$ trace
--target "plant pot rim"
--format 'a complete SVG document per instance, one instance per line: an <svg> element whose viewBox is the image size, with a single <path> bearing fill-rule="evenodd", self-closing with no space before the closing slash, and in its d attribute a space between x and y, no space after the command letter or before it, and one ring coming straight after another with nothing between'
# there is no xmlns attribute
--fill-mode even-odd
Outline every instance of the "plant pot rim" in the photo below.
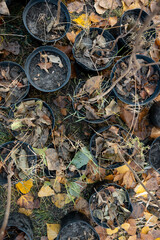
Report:
<svg viewBox="0 0 160 240"><path fill-rule="evenodd" d="M147 62L150 63L155 63L155 65L152 65L153 68L157 70L159 75L159 79L158 79L156 88L153 94L145 100L143 101L138 102L136 105L136 106L139 105L143 105L147 104L153 100L158 95L160 91L160 69L159 67L153 59L144 55L138 54L136 54L136 59L142 59ZM124 97L117 92L116 87L113 88L114 93L118 99L119 99L123 102L129 105L134 105L135 107L135 102L125 99ZM117 61L115 65L113 67L111 71L111 72L110 78L112 82L113 84L113 80L114 74L118 64L121 62L123 62L123 60L128 58L132 55L128 55L124 57Z"/></svg>
<svg viewBox="0 0 160 240"><path fill-rule="evenodd" d="M133 8L135 9L130 9L124 12L120 19L120 35L124 34L123 33L122 31L123 23L122 23L124 18L126 15L130 15L131 13L135 14L134 13L138 12L140 13L141 11L140 20L144 15L145 19L148 15L149 17L149 15L146 11L139 8ZM154 40L156 37L156 30L154 27L151 29L154 29L154 33L155 32L153 36ZM125 39L122 37L121 40L123 43L123 44L127 44L128 45ZM152 26L153 22L151 19L150 26ZM133 48L127 47L130 49L131 49Z"/></svg>
<svg viewBox="0 0 160 240"><path fill-rule="evenodd" d="M114 125L108 125L110 126L103 127L96 131L97 132L93 134L90 140L89 147L90 152L93 157L93 161L94 161L96 165L104 169L108 170L117 168L124 165L123 161L122 163L118 163L112 164L107 167L106 168L98 164L98 162L96 158L95 159L95 155L93 155L92 146L92 144L94 140L97 135L96 133L101 133L106 130L107 130L111 127L113 126L118 127L118 128L123 130L127 132L128 132L126 129L121 126L117 124L112 124ZM131 136L130 133L129 135Z"/></svg>
<svg viewBox="0 0 160 240"><path fill-rule="evenodd" d="M160 169L158 170L153 164L151 158L151 152L152 148L157 141L159 141L160 143L160 137L158 137L152 142L149 152L149 162L152 168L160 174Z"/></svg>
<svg viewBox="0 0 160 240"><path fill-rule="evenodd" d="M84 115L79 111L75 109L74 105L75 101L75 97L74 97L77 92L77 91L79 87L80 86L84 83L86 82L84 81L80 81L76 87L74 91L74 94L72 98L72 106L74 111L76 112L77 116L76 116L79 120L81 117L83 121L84 120L86 122L93 124L97 124L105 122L109 120L114 114L111 115L105 118L101 117L100 119L90 120L86 119L85 115ZM108 95L112 95L113 94L114 96L112 97L116 97L115 96L114 94L112 90Z"/></svg>
<svg viewBox="0 0 160 240"><path fill-rule="evenodd" d="M82 68L86 70L95 72L103 70L107 68L112 64L113 60L113 58L109 63L108 62L105 66L97 68L97 69L91 67L91 68L86 66L86 65L80 62L75 55L75 47L77 42L83 33L85 33L85 30L83 30L76 36L75 40L72 50L73 55L76 61ZM107 35L113 42L115 39L111 33L107 30L104 30L103 35L101 36ZM100 32L101 34L103 30L104 29L100 28L93 27L89 29L89 33L93 31L97 31L96 30ZM116 56L118 52L118 47L117 42L113 50L114 52L115 50L115 55L113 56Z"/></svg>
<svg viewBox="0 0 160 240"><path fill-rule="evenodd" d="M25 71L28 79L31 85L33 86L40 91L45 92L54 92L59 90L65 86L68 82L70 78L71 72L71 64L69 59L67 55L63 52L57 48L50 46L43 46L36 48L27 58L25 64ZM30 72L29 68L32 60L35 56L41 52L43 51L49 51L57 54L62 58L63 58L67 66L67 75L65 79L64 78L64 82L60 87L53 89L48 90L38 87L32 79L31 79L30 75L29 71Z"/></svg>
<svg viewBox="0 0 160 240"><path fill-rule="evenodd" d="M23 147L23 145L24 145L29 148L29 150L33 153L34 157L35 165L37 162L37 155L34 151L31 145L25 142L23 142L19 140L12 140L14 141L10 141L0 145L0 149L4 147L9 144L13 144L12 143L15 145L16 144L21 144L19 145ZM19 182L29 180L27 179L31 178L32 174L30 174L30 175L25 178L26 179L21 179L13 181L12 182L11 180L12 184L17 184ZM4 179L4 183L0 184L1 185L7 184L7 177L6 180L3 178ZM33 171L35 171L34 169Z"/></svg>
<svg viewBox="0 0 160 240"><path fill-rule="evenodd" d="M66 28L63 34L58 38L52 40L48 40L42 39L36 36L32 33L28 27L27 22L26 23L27 16L29 9L38 3L45 3L46 1L46 0L33 0L28 3L24 9L22 19L23 17L23 23L28 32L31 36L37 40L41 41L42 42L48 43L52 43L57 41L63 38L69 30L71 23L71 21L69 13L67 8L63 3L62 1L61 3L61 10L63 11L63 15L65 15L67 21ZM49 3L54 5L58 5L58 1L54 0L47 0L48 4Z"/></svg>
<svg viewBox="0 0 160 240"><path fill-rule="evenodd" d="M127 199L128 203L128 205L127 210L128 208L131 214L133 210L133 208L128 192L125 188L117 184L113 183L106 183L108 184L103 184L103 186L98 189L98 191L92 194L89 200L89 208L91 216L94 222L95 222L100 226L105 228L109 228L109 225L108 227L107 223L102 222L102 223L96 219L95 218L93 215L91 208L91 205L92 199L97 193L110 186L114 186L119 189L123 189L126 194ZM124 220L126 221L129 217ZM114 226L115 228L118 226Z"/></svg>
<svg viewBox="0 0 160 240"><path fill-rule="evenodd" d="M8 224L7 223L7 228L12 227L16 227L21 231L25 233L29 239L30 240L34 239L33 238L33 232L32 230L31 234L26 231L26 230L22 228L24 227L17 227L16 222L15 224L11 224L10 221L10 217L11 217L18 214L20 218L21 217L22 217L28 220L29 222L30 227L31 231L33 227L32 224L31 219L29 217L22 213L16 212L12 212L9 217Z"/></svg>
<svg viewBox="0 0 160 240"><path fill-rule="evenodd" d="M91 229L95 234L97 238L97 240L100 240L100 238L97 232L96 231L89 222L89 221L86 217L85 215L84 218L86 219L80 219L81 218L83 218L83 214L82 216L79 212L76 211L72 212L71 213L71 214L74 213L77 215L81 215L79 216L79 219L78 219L74 219L74 217L70 219L72 220L68 221L68 223L63 223L65 224L61 225L61 228L57 237L56 240L59 240L60 238L61 231L65 228L69 226L68 225L75 223L82 223L86 225L87 225L87 227Z"/></svg>
<svg viewBox="0 0 160 240"><path fill-rule="evenodd" d="M14 103L10 103L12 104L8 107L2 106L0 106L0 109L7 109L11 108L14 104L17 104L27 96L29 92L30 86L30 82L29 84L28 77L27 79L27 83L26 90L23 96L18 100ZM0 63L0 67L6 65L11 65L9 66L14 65L18 67L23 71L21 72L24 72L26 76L26 78L27 76L25 72L25 71L22 66L15 62L11 61L1 61Z"/></svg>

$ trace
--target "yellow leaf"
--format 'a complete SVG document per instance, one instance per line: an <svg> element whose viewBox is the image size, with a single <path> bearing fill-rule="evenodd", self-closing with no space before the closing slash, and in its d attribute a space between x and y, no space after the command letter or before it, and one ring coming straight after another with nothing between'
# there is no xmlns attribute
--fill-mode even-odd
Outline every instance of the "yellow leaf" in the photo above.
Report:
<svg viewBox="0 0 160 240"><path fill-rule="evenodd" d="M96 181L91 180L93 179L87 178L86 181L88 184L91 184L95 182Z"/></svg>
<svg viewBox="0 0 160 240"><path fill-rule="evenodd" d="M33 181L34 180L30 179L26 181L22 181L16 184L16 187L19 192L19 190L24 194L25 194L29 192L33 185Z"/></svg>
<svg viewBox="0 0 160 240"><path fill-rule="evenodd" d="M54 240L57 236L60 230L60 224L48 224L47 222L47 234L48 240Z"/></svg>
<svg viewBox="0 0 160 240"><path fill-rule="evenodd" d="M142 228L141 233L146 234L147 234L149 230L149 226L146 226Z"/></svg>
<svg viewBox="0 0 160 240"><path fill-rule="evenodd" d="M134 191L137 193L135 194L139 194L142 193L146 191L141 184L139 184L135 187ZM144 185L146 185L146 182L143 182Z"/></svg>
<svg viewBox="0 0 160 240"><path fill-rule="evenodd" d="M124 174L125 173L128 171L130 171L128 167L126 166L128 165L124 165L115 169L118 171L116 172Z"/></svg>
<svg viewBox="0 0 160 240"><path fill-rule="evenodd" d="M75 22L79 25L83 27L88 28L91 24L91 22L86 14L83 14L81 15L77 18L72 20Z"/></svg>
<svg viewBox="0 0 160 240"><path fill-rule="evenodd" d="M126 237L122 236L117 239L119 240L126 240Z"/></svg>
<svg viewBox="0 0 160 240"><path fill-rule="evenodd" d="M72 199L66 194L65 193L59 194L61 193L54 195L52 199L52 201L56 207L61 208L62 208L67 204L71 202L74 198Z"/></svg>
<svg viewBox="0 0 160 240"><path fill-rule="evenodd" d="M26 216L30 216L32 214L32 210L31 209L19 208L18 212L21 213L25 214Z"/></svg>
<svg viewBox="0 0 160 240"><path fill-rule="evenodd" d="M107 234L109 235L113 235L113 234L118 232L119 231L119 227L118 227L114 229L113 230L109 228L107 229L106 230Z"/></svg>
<svg viewBox="0 0 160 240"><path fill-rule="evenodd" d="M33 209L34 207L34 196L30 193L26 193L28 194L23 195L17 200L17 204L22 208Z"/></svg>
<svg viewBox="0 0 160 240"><path fill-rule="evenodd" d="M127 231L129 229L130 225L129 223L125 223L121 225L122 228Z"/></svg>
<svg viewBox="0 0 160 240"><path fill-rule="evenodd" d="M156 238L155 240L160 240L160 238Z"/></svg>
<svg viewBox="0 0 160 240"><path fill-rule="evenodd" d="M148 212L144 212L144 213L146 220L152 223L156 224L158 220L158 218L154 215L152 215L152 214Z"/></svg>
<svg viewBox="0 0 160 240"><path fill-rule="evenodd" d="M52 190L49 186L46 185L42 186L42 187L38 193L38 197L42 197L51 196L55 194L54 190Z"/></svg>
<svg viewBox="0 0 160 240"><path fill-rule="evenodd" d="M107 180L111 180L112 181L114 177L112 174L109 175L104 178Z"/></svg>
<svg viewBox="0 0 160 240"><path fill-rule="evenodd" d="M56 192L61 192L61 186L58 180L57 181L57 177L56 179L51 179L50 182L53 188Z"/></svg>
<svg viewBox="0 0 160 240"><path fill-rule="evenodd" d="M122 2L123 10L124 12L131 9L137 8L141 8L140 3L139 5L139 0L135 0L130 6L127 6L123 0Z"/></svg>

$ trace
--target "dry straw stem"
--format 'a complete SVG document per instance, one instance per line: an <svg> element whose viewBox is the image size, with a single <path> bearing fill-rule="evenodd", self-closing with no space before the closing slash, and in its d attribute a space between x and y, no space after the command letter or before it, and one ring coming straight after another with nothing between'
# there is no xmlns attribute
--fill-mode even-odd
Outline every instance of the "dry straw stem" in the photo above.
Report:
<svg viewBox="0 0 160 240"><path fill-rule="evenodd" d="M11 161L8 166L8 173L9 173L7 178L8 180L8 187L7 200L7 204L4 218L2 226L0 230L0 240L3 240L4 239L5 231L7 225L10 212L11 200L11 179L14 174L12 170L13 161Z"/></svg>
<svg viewBox="0 0 160 240"><path fill-rule="evenodd" d="M88 103L93 103L99 100L109 93L116 85L118 82L128 74L132 66L132 62L134 61L134 62L137 66L137 68L133 74L141 67L136 58L136 54L139 50L140 46L141 36L143 33L143 32L147 30L149 24L153 17L159 13L160 9L160 1L158 1L154 11L148 16L144 24L140 29L138 32L134 47L133 48L132 54L131 54L129 63L128 68L123 74L123 75L118 78L112 85L108 90L101 94L95 97L88 100Z"/></svg>
<svg viewBox="0 0 160 240"><path fill-rule="evenodd" d="M136 179L142 186L146 191L148 194L156 204L159 208L160 210L160 203L156 198L155 196L150 193L150 192L145 186L136 173L128 163L122 155L119 148L117 149L118 153L119 156L122 160L127 166L134 175Z"/></svg>

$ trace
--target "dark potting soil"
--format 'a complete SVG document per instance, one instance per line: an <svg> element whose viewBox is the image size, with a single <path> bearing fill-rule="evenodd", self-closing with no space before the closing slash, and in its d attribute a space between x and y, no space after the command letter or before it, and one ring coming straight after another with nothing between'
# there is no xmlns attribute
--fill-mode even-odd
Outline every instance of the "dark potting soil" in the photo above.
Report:
<svg viewBox="0 0 160 240"><path fill-rule="evenodd" d="M57 6L53 4L49 3L37 3L29 9L26 19L27 25L29 29L33 34L41 39L46 40L51 40L59 38L65 32L67 21L63 11L61 11L59 24L58 25L54 27L54 24L57 17Z"/></svg>
<svg viewBox="0 0 160 240"><path fill-rule="evenodd" d="M4 236L4 240L11 240L15 239L16 240L16 239L23 240L23 239L25 240L29 240L29 237L23 232L17 228L15 227L8 227L6 233L5 238Z"/></svg>
<svg viewBox="0 0 160 240"><path fill-rule="evenodd" d="M26 77L25 72L21 70L22 69L18 66L2 66L1 64L0 69L0 106L4 107L8 107L12 104L16 103L19 100L24 96L26 91L28 87L28 81Z"/></svg>
<svg viewBox="0 0 160 240"><path fill-rule="evenodd" d="M45 90L50 90L58 88L65 82L67 74L67 66L65 61L59 54L52 52L42 52L42 55L38 54L32 59L29 67L29 71L30 77L34 83L38 87ZM61 63L59 64L58 62L60 61L55 62L51 62L47 56L46 60L42 57L40 57L44 54L45 54L48 56L52 56L56 58L59 57ZM45 71L43 67L44 66L45 68L45 61L47 61L46 64L47 66ZM41 65L42 63L42 67Z"/></svg>
<svg viewBox="0 0 160 240"><path fill-rule="evenodd" d="M143 25L145 21L146 18L139 17L137 14L133 13L129 13L129 15L126 15L123 17L122 24L124 26L122 29L122 34L126 34L128 32L133 28L134 29L123 38L124 40L131 49L134 45L135 41L137 37L137 34L139 30ZM140 44L141 50L145 50L149 48L153 42L152 40L155 33L154 28L153 31L146 31L141 35L141 39Z"/></svg>
<svg viewBox="0 0 160 240"><path fill-rule="evenodd" d="M150 156L150 161L152 165L156 170L160 172L160 156L159 158L160 154L160 138L156 139L156 140L150 150L150 154L149 158Z"/></svg>
<svg viewBox="0 0 160 240"><path fill-rule="evenodd" d="M59 240L97 240L97 238L96 234L88 225L83 222L74 222L69 224L61 230L60 237L59 235Z"/></svg>
<svg viewBox="0 0 160 240"><path fill-rule="evenodd" d="M116 54L116 51L114 50L111 51L113 44L114 41L109 38L110 37L105 36L105 38L102 34L98 34L98 31L92 31L94 32L86 33L82 34L78 41L76 42L75 47L75 54L76 60L83 64L87 67L93 69L98 69L107 65L113 59L115 54Z"/></svg>
<svg viewBox="0 0 160 240"><path fill-rule="evenodd" d="M156 72L153 67L154 66L145 66L145 64L149 63L142 59L137 59L137 60L140 65L143 65L139 70L135 71L137 69L137 65L133 62L131 68L129 72L120 82L116 84L116 90L119 95L120 95L125 99L133 102L137 101L142 102L150 97L154 94L159 79L159 75L157 70ZM129 64L129 59L131 58L125 58L125 59L118 64L117 63L116 69L114 75L113 81L117 81L118 77L122 76L127 69ZM132 73L136 72L135 73L135 74Z"/></svg>

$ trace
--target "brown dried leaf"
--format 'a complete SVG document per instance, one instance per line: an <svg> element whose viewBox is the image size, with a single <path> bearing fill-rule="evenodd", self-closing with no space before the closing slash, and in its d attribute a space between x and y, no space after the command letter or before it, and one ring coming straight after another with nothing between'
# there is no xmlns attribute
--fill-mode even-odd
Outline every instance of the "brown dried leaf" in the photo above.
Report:
<svg viewBox="0 0 160 240"><path fill-rule="evenodd" d="M65 116L67 115L67 109L65 108L61 108L61 110L60 110L62 115Z"/></svg>
<svg viewBox="0 0 160 240"><path fill-rule="evenodd" d="M65 108L66 104L67 106L67 101L66 103L67 97L65 96L58 96L57 98L53 100L53 103L57 106L61 108Z"/></svg>
<svg viewBox="0 0 160 240"><path fill-rule="evenodd" d="M118 20L116 16L112 17L109 17L109 20L108 21L109 25L113 26L117 23L117 19Z"/></svg>
<svg viewBox="0 0 160 240"><path fill-rule="evenodd" d="M94 23L98 23L104 19L102 18L98 15L93 12L92 12L89 17L90 21Z"/></svg>
<svg viewBox="0 0 160 240"><path fill-rule="evenodd" d="M92 119L99 119L99 117L98 117L96 112L94 108L89 105L85 104L84 107L85 107L87 111L86 112L86 118L90 120L90 119L94 120Z"/></svg>
<svg viewBox="0 0 160 240"><path fill-rule="evenodd" d="M70 13L77 12L75 13L80 13L82 10L83 12L84 2L74 1L68 4L67 5L68 10Z"/></svg>
<svg viewBox="0 0 160 240"><path fill-rule="evenodd" d="M102 80L102 76L94 76L87 80L83 87L83 90L89 93L90 94L92 94L95 90L99 90Z"/></svg>
<svg viewBox="0 0 160 240"><path fill-rule="evenodd" d="M108 235L105 229L106 228L104 228L100 226L96 226L95 229L98 234L99 234L100 240L106 240Z"/></svg>
<svg viewBox="0 0 160 240"><path fill-rule="evenodd" d="M150 137L152 138L156 138L160 136L160 129L155 127L153 127L151 131L151 133Z"/></svg>
<svg viewBox="0 0 160 240"><path fill-rule="evenodd" d="M80 197L77 199L76 200L74 205L74 209L84 214L89 217L90 216L89 205L88 203L84 198Z"/></svg>
<svg viewBox="0 0 160 240"><path fill-rule="evenodd" d="M129 7L134 1L135 0L123 0L125 4Z"/></svg>
<svg viewBox="0 0 160 240"><path fill-rule="evenodd" d="M49 73L48 68L49 70L52 66L52 63L50 62L43 62L36 64L43 70L44 70L48 73Z"/></svg>
<svg viewBox="0 0 160 240"><path fill-rule="evenodd" d="M154 240L154 237L150 234L149 233L145 234L141 233L141 240Z"/></svg>
<svg viewBox="0 0 160 240"><path fill-rule="evenodd" d="M10 15L10 13L6 3L5 0L2 0L0 3L0 14L5 15Z"/></svg>
<svg viewBox="0 0 160 240"><path fill-rule="evenodd" d="M53 148L48 148L46 151L46 161L47 159L48 170L52 171L55 170L59 170L60 166L60 164L57 151Z"/></svg>
<svg viewBox="0 0 160 240"><path fill-rule="evenodd" d="M22 232L19 234L18 235L15 239L16 240L25 240L25 234L26 233Z"/></svg>
<svg viewBox="0 0 160 240"><path fill-rule="evenodd" d="M131 171L129 171L125 173L123 177L123 180L122 185L126 187L127 188L134 188L136 185L136 181L134 175Z"/></svg>
<svg viewBox="0 0 160 240"><path fill-rule="evenodd" d="M27 193L27 194L21 196L17 201L17 203L21 208L32 209L34 208L34 198L32 194L31 193Z"/></svg>
<svg viewBox="0 0 160 240"><path fill-rule="evenodd" d="M133 212L131 213L131 217L135 219L143 217L144 215L145 206L140 202L133 202L132 204L133 208Z"/></svg>
<svg viewBox="0 0 160 240"><path fill-rule="evenodd" d="M146 183L146 188L151 191L155 191L159 189L159 184L158 186L157 179L154 177L150 178Z"/></svg>

